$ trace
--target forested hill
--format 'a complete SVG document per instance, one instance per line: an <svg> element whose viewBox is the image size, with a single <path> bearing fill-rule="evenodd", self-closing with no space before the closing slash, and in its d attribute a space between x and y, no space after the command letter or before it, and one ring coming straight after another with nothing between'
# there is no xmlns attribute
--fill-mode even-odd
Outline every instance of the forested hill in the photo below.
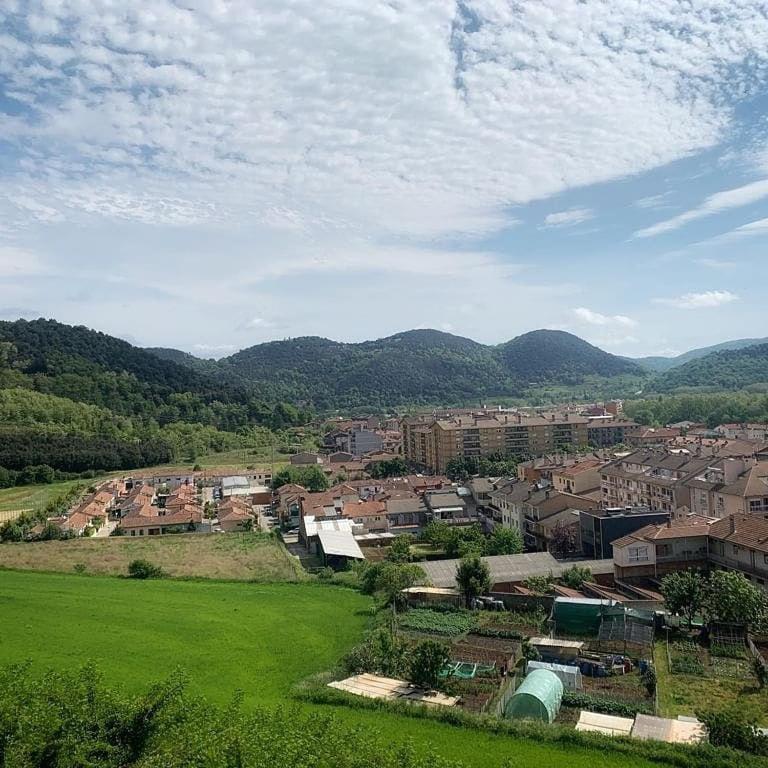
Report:
<svg viewBox="0 0 768 768"><path fill-rule="evenodd" d="M449 404L478 401L492 396L518 396L534 384L578 384L588 377L643 376L643 370L634 363L607 353L568 333L544 330L531 332L498 346L486 346L465 338L433 330L412 330L377 340L358 343L341 343L318 337L305 337L262 344L246 349L218 362L220 368L283 399L309 401L317 408L417 404Z"/></svg>
<svg viewBox="0 0 768 768"><path fill-rule="evenodd" d="M651 357L639 358L634 361L649 370L660 373L677 368L691 361L703 358L711 354L722 351L739 350L768 343L768 338L746 338L727 341L719 344L690 350L674 357Z"/></svg>
<svg viewBox="0 0 768 768"><path fill-rule="evenodd" d="M761 391L768 391L768 344L761 344L740 349L717 352L692 361L666 372L653 381L652 388L655 391L664 393L676 391L732 391L744 389L753 389Z"/></svg>

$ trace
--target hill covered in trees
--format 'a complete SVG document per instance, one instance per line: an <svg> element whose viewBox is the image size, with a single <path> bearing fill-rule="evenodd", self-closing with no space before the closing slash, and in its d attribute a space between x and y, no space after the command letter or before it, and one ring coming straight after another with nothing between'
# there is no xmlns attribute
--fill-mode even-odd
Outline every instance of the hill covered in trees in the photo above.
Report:
<svg viewBox="0 0 768 768"><path fill-rule="evenodd" d="M743 349L754 346L768 343L768 338L747 338L733 340L710 346L694 349L673 357L666 357L654 356L634 359L634 362L651 371L661 373L681 366L687 363L707 356L717 352Z"/></svg>
<svg viewBox="0 0 768 768"><path fill-rule="evenodd" d="M768 391L768 344L760 344L739 349L716 352L692 361L666 372L652 382L652 391L664 393L679 391L732 391L750 389L754 391Z"/></svg>
<svg viewBox="0 0 768 768"><path fill-rule="evenodd" d="M305 337L256 345L219 361L218 366L241 381L267 389L279 398L311 402L316 408L421 404L450 404L478 401L490 397L521 396L527 388L537 384L577 385L588 377L643 376L643 370L634 363L605 352L570 334L559 331L534 331L497 346L486 346L465 338L433 330L412 330L373 341L358 343L341 343L318 337Z"/></svg>

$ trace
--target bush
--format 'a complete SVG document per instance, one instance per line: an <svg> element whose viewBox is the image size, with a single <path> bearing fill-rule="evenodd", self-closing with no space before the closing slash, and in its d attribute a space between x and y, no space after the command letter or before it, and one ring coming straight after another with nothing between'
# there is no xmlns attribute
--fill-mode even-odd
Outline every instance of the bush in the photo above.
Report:
<svg viewBox="0 0 768 768"><path fill-rule="evenodd" d="M427 640L414 647L410 654L410 681L415 685L422 688L431 689L437 689L441 682L441 674L450 660L449 650L446 644L432 640Z"/></svg>
<svg viewBox="0 0 768 768"><path fill-rule="evenodd" d="M625 717L634 717L636 713L647 714L653 714L653 709L651 705L642 703L632 704L626 702L576 691L565 691L562 700L562 706L584 709L604 714Z"/></svg>
<svg viewBox="0 0 768 768"><path fill-rule="evenodd" d="M716 746L725 746L763 756L768 756L768 738L759 734L756 724L746 718L742 711L735 707L728 710L711 711L707 710L697 713L697 717L705 724L709 733L710 742Z"/></svg>
<svg viewBox="0 0 768 768"><path fill-rule="evenodd" d="M443 612L426 609L412 609L400 617L400 626L407 629L451 636L456 636L474 629L477 625L477 618L469 612Z"/></svg>
<svg viewBox="0 0 768 768"><path fill-rule="evenodd" d="M146 579L161 578L165 575L162 569L146 560L142 559L137 559L132 561L128 566L128 574L130 578L141 579Z"/></svg>

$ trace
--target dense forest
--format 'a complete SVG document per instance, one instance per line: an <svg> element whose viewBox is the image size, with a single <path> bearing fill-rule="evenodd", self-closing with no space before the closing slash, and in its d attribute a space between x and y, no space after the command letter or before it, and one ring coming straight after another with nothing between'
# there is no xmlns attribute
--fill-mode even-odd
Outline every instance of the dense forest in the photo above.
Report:
<svg viewBox="0 0 768 768"><path fill-rule="evenodd" d="M741 393L693 394L668 396L663 395L625 402L625 415L645 425L658 426L685 421L691 421L705 424L711 428L724 423L768 422L768 395Z"/></svg>
<svg viewBox="0 0 768 768"><path fill-rule="evenodd" d="M557 331L534 331L498 346L486 346L465 338L433 330L414 330L377 340L358 343L341 343L317 337L308 337L265 343L241 351L216 363L219 378L252 386L274 398L306 403L319 410L362 407L377 408L419 405L444 405L479 402L496 397L523 397L531 387L539 385L577 385L590 377L646 376L643 370L634 363L607 353L568 333ZM193 363L182 353L164 349L154 352L199 371L199 361ZM205 361L209 372L212 361Z"/></svg>
<svg viewBox="0 0 768 768"><path fill-rule="evenodd" d="M4 468L1 484L12 484L29 476L31 467L45 467L44 475L99 470L132 469L252 444L258 429L277 431L307 423L312 414L287 403L264 399L255 388L240 384L232 385L137 348L121 340L81 327L72 327L48 320L0 322L0 468Z"/></svg>

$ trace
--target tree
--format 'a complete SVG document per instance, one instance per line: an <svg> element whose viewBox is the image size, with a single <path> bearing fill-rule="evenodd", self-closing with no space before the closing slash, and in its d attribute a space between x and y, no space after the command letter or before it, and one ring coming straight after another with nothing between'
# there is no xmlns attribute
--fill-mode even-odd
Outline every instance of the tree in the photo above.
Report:
<svg viewBox="0 0 768 768"><path fill-rule="evenodd" d="M302 486L311 492L320 492L329 489L329 483L328 479L321 469L317 466L309 465L311 466L287 466L280 470L273 476L272 485L273 489L277 489L284 485L292 483L297 484Z"/></svg>
<svg viewBox="0 0 768 768"><path fill-rule="evenodd" d="M439 688L441 680L441 674L450 660L450 654L446 644L433 640L427 640L418 644L411 650L410 681L416 686L430 690Z"/></svg>
<svg viewBox="0 0 768 768"><path fill-rule="evenodd" d="M477 554L471 554L462 558L457 571L456 582L465 599L466 605L470 607L474 598L489 591L491 586L490 571L488 564Z"/></svg>
<svg viewBox="0 0 768 768"><path fill-rule="evenodd" d="M423 579L425 575L420 567L412 563L379 562L371 564L365 563L358 567L358 572L362 591L367 594L376 594L382 597L386 605L401 606L405 601L402 591L413 586L419 579Z"/></svg>
<svg viewBox="0 0 768 768"><path fill-rule="evenodd" d="M706 580L703 574L695 570L687 570L671 573L664 577L661 582L661 591L665 599L666 608L673 613L683 615L687 619L689 631L692 627L694 617L701 613L706 593Z"/></svg>
<svg viewBox="0 0 768 768"><path fill-rule="evenodd" d="M586 567L574 565L563 572L560 578L560 582L565 586L577 590L581 588L585 582L590 582L594 579L591 570Z"/></svg>
<svg viewBox="0 0 768 768"><path fill-rule="evenodd" d="M552 574L545 576L532 576L523 582L523 586L535 594L540 595L545 595L549 593L555 580Z"/></svg>
<svg viewBox="0 0 768 768"><path fill-rule="evenodd" d="M556 557L564 557L575 552L578 548L578 530L576 525L566 525L565 523L559 522L552 528L549 539L548 546L549 551Z"/></svg>
<svg viewBox="0 0 768 768"><path fill-rule="evenodd" d="M490 555L502 555L517 554L523 552L523 541L521 533L516 529L506 528L497 525L485 543L485 554Z"/></svg>
<svg viewBox="0 0 768 768"><path fill-rule="evenodd" d="M407 534L402 534L393 539L387 555L387 560L396 563L408 563L412 561L411 547L412 537Z"/></svg>
<svg viewBox="0 0 768 768"><path fill-rule="evenodd" d="M764 620L766 612L766 595L761 589L753 585L740 573L733 571L714 571L705 586L703 603L705 612L709 621L718 621L744 625L748 627L758 625Z"/></svg>

